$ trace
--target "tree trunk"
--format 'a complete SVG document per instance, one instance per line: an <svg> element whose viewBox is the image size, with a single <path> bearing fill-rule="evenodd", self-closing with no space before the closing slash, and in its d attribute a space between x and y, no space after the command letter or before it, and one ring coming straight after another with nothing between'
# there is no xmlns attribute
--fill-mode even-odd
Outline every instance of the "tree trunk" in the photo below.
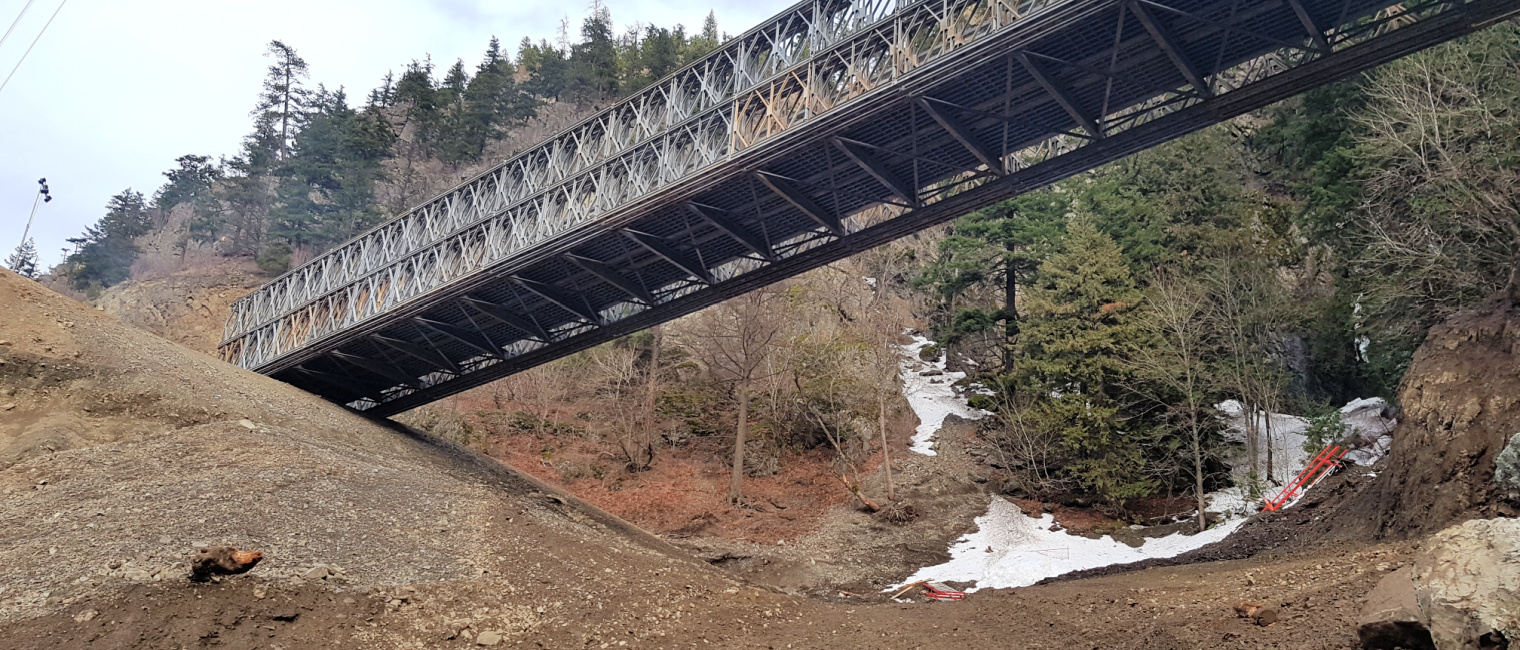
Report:
<svg viewBox="0 0 1520 650"><path fill-rule="evenodd" d="M1249 458L1249 465L1251 473L1259 480L1260 474L1258 424L1256 417L1256 406L1242 396L1241 411L1245 421L1247 450Z"/></svg>
<svg viewBox="0 0 1520 650"><path fill-rule="evenodd" d="M885 471L887 490L887 496L889 501L895 500L895 496L893 484L889 445L886 428L885 408L884 397L878 396L878 416L883 448L883 464Z"/></svg>
<svg viewBox="0 0 1520 650"><path fill-rule="evenodd" d="M728 497L728 501L733 504L739 504L742 499L742 482L744 470L744 455L747 430L748 380L739 382L737 386L738 398L738 418L736 436L733 457L733 470Z"/></svg>
<svg viewBox="0 0 1520 650"><path fill-rule="evenodd" d="M1192 449L1194 458L1195 474L1195 491L1197 502L1199 531L1203 533L1207 528L1205 509L1207 504L1204 493L1204 479L1203 458L1201 450L1201 434L1195 421L1193 425L1192 438ZM1197 409L1193 410L1193 417L1197 419Z"/></svg>
<svg viewBox="0 0 1520 650"><path fill-rule="evenodd" d="M658 376L662 339L660 326L656 325L651 328L652 337L651 358L648 381L648 392L646 408L646 428L652 430L655 426L655 412L658 387Z"/></svg>
<svg viewBox="0 0 1520 650"><path fill-rule="evenodd" d="M280 160L284 160L288 157L287 153L288 131L288 122L290 111L290 98L292 79L292 70L288 64L285 70L285 91L282 99L283 103L281 117L281 133Z"/></svg>
<svg viewBox="0 0 1520 650"><path fill-rule="evenodd" d="M1276 479L1274 472L1274 465L1272 435L1272 425L1271 420L1272 414L1271 403L1267 401L1267 407L1265 408L1264 427L1266 447L1266 467L1267 479L1269 484L1279 484Z"/></svg>
<svg viewBox="0 0 1520 650"><path fill-rule="evenodd" d="M1005 369L1012 369L1014 361L1014 345L1019 321L1016 302L1017 292L1017 276L1010 256L1014 252L1015 246L1011 243L1007 243L1006 248L1010 258L1005 263L1005 311L1006 315L1005 328L1004 355Z"/></svg>

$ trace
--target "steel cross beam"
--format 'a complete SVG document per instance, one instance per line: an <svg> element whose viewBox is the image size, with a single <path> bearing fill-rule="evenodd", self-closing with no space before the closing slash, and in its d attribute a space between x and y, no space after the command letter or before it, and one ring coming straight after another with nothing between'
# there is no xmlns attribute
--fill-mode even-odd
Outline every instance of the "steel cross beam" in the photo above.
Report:
<svg viewBox="0 0 1520 650"><path fill-rule="evenodd" d="M642 142L630 135L648 121L596 121L625 109L635 112L655 105L644 93L586 123L602 125L594 136L579 132L581 146L615 136L618 147L597 143L600 159L565 147L541 159L576 167L557 182L486 174L438 200L474 220L451 230L404 216L344 246L375 256L368 268L355 258L323 256L249 297L229 322L223 357L375 415L393 414L681 315L1032 189L1514 15L1520 0L1393 3L1383 0L1300 0L1302 13L1282 0L1037 0L1011 5L1002 0L945 0L903 4L851 29L827 28L789 9L794 34L817 29L832 36L787 50L799 56L742 87L689 86L713 99L709 110L685 114ZM1029 70L1019 56L1063 63ZM675 97L671 80L707 64L702 62L656 85ZM751 34L781 34L771 24Z"/></svg>

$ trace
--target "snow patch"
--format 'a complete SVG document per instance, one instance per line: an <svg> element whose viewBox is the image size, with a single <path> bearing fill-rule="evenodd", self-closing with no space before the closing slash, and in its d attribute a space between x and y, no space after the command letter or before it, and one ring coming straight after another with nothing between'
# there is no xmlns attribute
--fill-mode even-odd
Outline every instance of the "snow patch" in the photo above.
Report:
<svg viewBox="0 0 1520 650"><path fill-rule="evenodd" d="M903 383L903 393L920 422L912 439L910 450L924 455L933 456L938 455L932 448L935 435L943 425L945 418L952 414L971 420L980 419L985 413L969 406L964 397L957 393L952 384L966 376L964 372L946 372L947 359L943 353L933 362L923 362L919 356L920 352L935 342L921 336L912 335L913 342L899 347L903 356L900 366Z"/></svg>
<svg viewBox="0 0 1520 650"><path fill-rule="evenodd" d="M974 582L976 586L969 589L1022 587L1069 572L1150 559L1172 557L1224 539L1263 507L1261 498L1248 496L1245 487L1234 487L1206 494L1207 511L1224 516L1224 521L1206 531L1194 534L1176 533L1165 537L1148 539L1139 547L1131 547L1107 536L1094 540L1051 529L1054 516L1029 517L1008 500L995 496L986 514L975 519L979 531L964 536L950 547L951 561L921 569L902 583L924 580ZM1395 421L1382 415L1387 406L1380 398L1356 399L1342 408L1343 420L1352 434L1354 450L1346 457L1360 465L1370 465L1386 453ZM1314 455L1303 450L1308 419L1287 414L1256 412L1257 425L1271 424L1274 472L1283 485L1292 480ZM1229 418L1228 438L1244 441L1246 416L1238 401L1230 400L1215 406ZM1235 466L1239 485L1245 486L1250 464L1244 458L1226 459ZM915 340L914 354L929 341ZM1264 469L1266 450L1262 445L1260 461ZM932 440L932 430L924 440Z"/></svg>
<svg viewBox="0 0 1520 650"><path fill-rule="evenodd" d="M1382 416L1388 406L1381 397L1354 399L1341 408L1342 422L1347 428L1347 444L1352 448L1345 458L1358 465L1367 467L1386 455L1392 443L1391 432L1398 421ZM1319 450L1304 451L1309 421L1304 417L1259 411L1253 414L1258 430L1265 431L1269 421L1271 428L1272 476L1279 485L1289 483ZM1227 439L1237 442L1245 442L1247 416L1238 400L1227 400L1214 407L1228 417ZM1247 457L1224 459L1235 468L1235 477L1239 483L1247 482L1250 463ZM1264 443L1258 450L1258 465L1264 473L1267 462L1267 447Z"/></svg>
<svg viewBox="0 0 1520 650"><path fill-rule="evenodd" d="M1203 532L1190 535L1179 533L1147 540L1139 547L1131 547L1108 537L1093 539L1050 530L1054 522L1053 516L1029 517L1016 505L1000 497L994 497L987 513L974 521L980 529L963 537L950 547L951 561L923 568L905 580L903 584L924 580L975 582L968 592L984 588L1008 588L1029 586L1043 579L1075 571L1156 558L1168 558L1224 539L1246 519L1234 518Z"/></svg>

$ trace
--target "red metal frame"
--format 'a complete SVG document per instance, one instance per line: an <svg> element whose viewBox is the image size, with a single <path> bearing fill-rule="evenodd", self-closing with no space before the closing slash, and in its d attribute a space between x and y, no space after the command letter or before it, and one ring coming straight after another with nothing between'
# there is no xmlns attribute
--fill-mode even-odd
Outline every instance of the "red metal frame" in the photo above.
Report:
<svg viewBox="0 0 1520 650"><path fill-rule="evenodd" d="M1278 511L1296 496L1305 491L1320 479L1327 475L1330 469L1334 468L1350 449L1335 445L1331 445L1319 452L1295 478L1292 482L1285 486L1274 499L1264 501L1264 509L1270 511Z"/></svg>
<svg viewBox="0 0 1520 650"><path fill-rule="evenodd" d="M956 591L941 583L931 581L923 584L926 596L931 599L948 601L955 600L962 600L966 597L964 592Z"/></svg>

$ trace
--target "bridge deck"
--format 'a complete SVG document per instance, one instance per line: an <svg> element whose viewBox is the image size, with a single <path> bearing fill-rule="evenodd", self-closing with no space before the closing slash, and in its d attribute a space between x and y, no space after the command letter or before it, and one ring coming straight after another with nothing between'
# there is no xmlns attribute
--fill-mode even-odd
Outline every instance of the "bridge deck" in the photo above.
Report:
<svg viewBox="0 0 1520 650"><path fill-rule="evenodd" d="M1520 11L1520 0L1393 3L1386 0L942 0L892 5L883 1L830 2L801 3L680 72L493 170L277 279L234 305L222 349L223 358L373 414L391 415L707 306L1479 28Z"/></svg>

